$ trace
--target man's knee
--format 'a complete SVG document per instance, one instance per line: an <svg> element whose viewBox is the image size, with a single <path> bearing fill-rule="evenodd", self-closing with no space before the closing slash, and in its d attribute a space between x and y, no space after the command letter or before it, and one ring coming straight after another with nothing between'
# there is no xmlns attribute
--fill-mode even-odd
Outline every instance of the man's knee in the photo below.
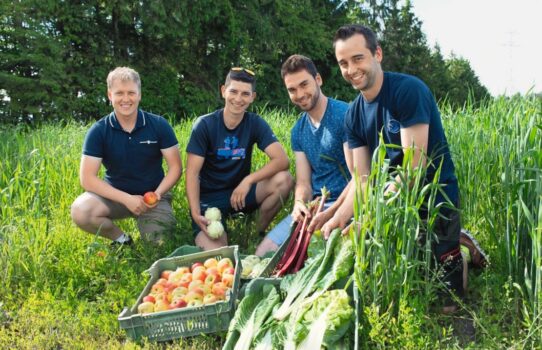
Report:
<svg viewBox="0 0 542 350"><path fill-rule="evenodd" d="M196 245L204 250L208 250L215 249L228 245L227 235L225 232L220 238L216 239L212 239L206 235L206 234L201 231L196 235L195 241Z"/></svg>
<svg viewBox="0 0 542 350"><path fill-rule="evenodd" d="M293 179L291 175L288 171L281 171L275 175L273 180L275 186L274 187L282 193L289 193L290 191L293 187L294 183Z"/></svg>
<svg viewBox="0 0 542 350"><path fill-rule="evenodd" d="M267 237L265 237L259 245L256 250L255 255L262 257L263 256L268 252L273 251L277 251L279 247L277 244Z"/></svg>
<svg viewBox="0 0 542 350"><path fill-rule="evenodd" d="M86 203L79 197L72 203L71 208L71 218L74 223L79 226L84 226L90 222L91 212L91 207Z"/></svg>

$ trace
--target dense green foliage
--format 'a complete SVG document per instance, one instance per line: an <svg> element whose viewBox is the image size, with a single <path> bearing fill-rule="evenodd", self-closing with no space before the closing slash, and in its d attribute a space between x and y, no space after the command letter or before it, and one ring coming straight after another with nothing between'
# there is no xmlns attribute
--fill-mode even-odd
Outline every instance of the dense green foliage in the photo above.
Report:
<svg viewBox="0 0 542 350"><path fill-rule="evenodd" d="M483 99L489 93L480 83L466 60L459 58L444 59L437 48L430 49L408 2L401 6L397 0L346 1L332 0L261 0L241 1L219 0L177 1L173 0L151 1L120 0L116 1L93 0L84 2L23 0L14 2L4 1L0 3L0 123L35 123L48 120L86 120L97 119L109 111L105 82L106 74L116 66L127 65L139 71L142 77L143 103L149 111L161 114L168 112L177 117L205 113L221 104L219 88L230 66L242 65L255 70L258 78L258 104L284 108L289 103L280 76L280 65L290 54L299 53L312 57L323 75L326 94L350 101L356 94L343 80L335 61L331 43L334 31L341 25L349 23L368 23L379 33L384 51L384 68L416 74L426 81L438 99L446 98L455 105L463 105L470 90L475 100Z"/></svg>
<svg viewBox="0 0 542 350"><path fill-rule="evenodd" d="M400 271L375 270L378 274L366 274L366 284L375 290L364 292L362 343L368 348L420 349L425 348L536 348L542 341L541 327L542 283L541 272L542 214L542 104L534 98L502 98L479 107L470 105L458 110L443 107L443 120L452 151L460 186L464 226L473 232L489 255L490 267L480 275L470 274L468 297L457 317L442 316L431 307L424 291L427 285L412 285L410 265L400 266L402 256L388 255L395 260L386 262ZM69 349L141 348L126 338L116 319L123 307L132 305L147 282L147 277L141 274L157 259L167 255L180 245L192 243L189 213L183 178L174 191L174 211L179 223L176 232L164 246L158 247L143 243L135 234L135 245L127 249L112 249L106 240L86 234L74 226L69 217L70 204L81 191L77 174L83 136L89 126L48 124L34 131L19 127L0 131L0 274L0 348ZM143 348L217 349L223 344L225 333L179 340L163 347L144 343ZM233 225L235 233L230 236L233 244L239 244L242 252L252 253L259 239L253 223L238 219ZM264 110L260 113L268 120L292 158L289 142L289 130L295 118L293 114ZM186 145L192 119L173 124L183 150ZM465 334L462 323L465 319L475 324L476 336ZM121 227L129 232L137 232L133 220L121 221ZM256 151L255 166L262 166L266 156ZM407 277L399 289L393 284L403 271ZM375 236L375 252L387 250ZM396 207L389 210L391 220L400 217ZM385 228L389 221L385 217L381 224ZM283 215L292 207L289 201ZM404 258L403 263L416 261Z"/></svg>

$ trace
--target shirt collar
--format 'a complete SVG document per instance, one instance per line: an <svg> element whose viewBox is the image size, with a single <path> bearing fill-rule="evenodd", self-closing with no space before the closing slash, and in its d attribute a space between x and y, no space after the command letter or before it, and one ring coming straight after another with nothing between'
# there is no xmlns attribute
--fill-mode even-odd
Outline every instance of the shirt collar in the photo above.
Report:
<svg viewBox="0 0 542 350"><path fill-rule="evenodd" d="M108 117L108 122L109 126L115 129L123 130L123 129L117 119L114 111L112 111ZM138 112L136 124L134 130L146 126L146 120L145 113L141 110L139 108Z"/></svg>

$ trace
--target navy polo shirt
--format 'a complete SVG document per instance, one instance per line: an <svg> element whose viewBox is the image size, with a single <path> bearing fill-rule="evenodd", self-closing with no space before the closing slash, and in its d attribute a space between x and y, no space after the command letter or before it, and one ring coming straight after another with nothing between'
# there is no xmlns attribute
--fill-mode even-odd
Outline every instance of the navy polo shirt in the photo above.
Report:
<svg viewBox="0 0 542 350"><path fill-rule="evenodd" d="M172 128L163 117L139 110L135 127L130 133L123 130L113 112L96 122L87 133L83 146L83 155L100 158L106 170L104 180L115 188L134 195L141 195L148 191L154 191L158 186L164 177L164 172L162 166L162 155L161 150L166 149L178 144L176 137Z"/></svg>
<svg viewBox="0 0 542 350"><path fill-rule="evenodd" d="M382 88L379 93L373 101L366 101L361 94L352 102L345 116L345 130L350 149L368 146L371 156L380 143L380 132L385 143L401 146L401 139L400 130L418 124L429 124L427 154L432 161L428 167L426 181L433 181L438 167L442 162L442 167L438 183L445 185L444 190L453 204L458 206L459 194L458 183L455 174L455 170L442 124L441 117L435 99L426 84L416 77L399 73L385 72ZM386 147L386 154L392 168L402 164L403 158L403 151L399 148ZM439 193L437 197L437 202L444 202L444 197Z"/></svg>

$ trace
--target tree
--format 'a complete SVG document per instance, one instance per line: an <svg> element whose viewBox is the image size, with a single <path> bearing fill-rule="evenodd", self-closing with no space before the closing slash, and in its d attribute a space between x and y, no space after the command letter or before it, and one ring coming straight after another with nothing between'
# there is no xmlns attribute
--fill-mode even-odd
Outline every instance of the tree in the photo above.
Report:
<svg viewBox="0 0 542 350"><path fill-rule="evenodd" d="M480 82L474 71L472 69L468 60L456 56L452 54L451 58L446 61L446 63L450 76L451 83L448 94L449 100L457 104L461 102L465 103L470 97L475 101L481 101L487 99L490 95L488 90Z"/></svg>
<svg viewBox="0 0 542 350"><path fill-rule="evenodd" d="M53 2L30 0L0 3L0 116L3 122L30 122L65 119L87 120L99 118L110 111L106 95L105 79L108 72L117 66L130 66L140 73L142 80L142 108L156 113L180 116L206 113L222 105L219 88L231 66L244 66L257 72L257 104L283 108L289 101L280 76L280 66L287 57L295 53L304 54L314 60L325 82L325 94L349 101L358 93L342 80L334 55L331 39L337 28L346 23L357 22L366 23L377 32L385 53L383 65L387 69L414 74L425 80L438 98L448 97L461 104L465 96L460 86L467 80L476 91L475 96L483 96L483 90L467 62L452 60L447 64L437 48L435 52L428 48L418 19L414 16L409 1L402 7L398 0L251 0L247 1L215 0L182 1L172 0L118 0L110 1L98 0Z"/></svg>

